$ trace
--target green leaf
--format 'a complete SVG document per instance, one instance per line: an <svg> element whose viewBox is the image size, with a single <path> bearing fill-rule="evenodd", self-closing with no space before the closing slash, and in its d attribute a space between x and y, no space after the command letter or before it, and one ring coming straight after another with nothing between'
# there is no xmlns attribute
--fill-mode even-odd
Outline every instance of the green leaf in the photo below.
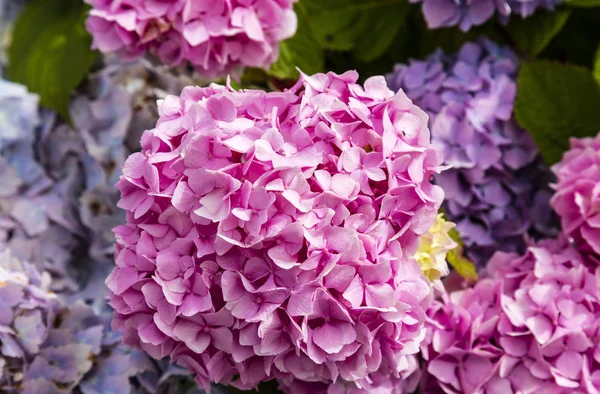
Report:
<svg viewBox="0 0 600 394"><path fill-rule="evenodd" d="M600 41L600 7L596 8L571 8L571 14L565 25L543 52L539 56L566 63L575 63L589 68L593 68L593 58L598 45Z"/></svg>
<svg viewBox="0 0 600 394"><path fill-rule="evenodd" d="M355 49L354 54L355 59L365 62L370 62L383 54L393 41L405 18L409 4L404 0L330 0L326 1L318 0L303 0L309 18L308 22L314 37L324 49L343 51L349 51Z"/></svg>
<svg viewBox="0 0 600 394"><path fill-rule="evenodd" d="M305 73L310 75L315 73L324 71L324 51L313 36L308 24L308 16L305 9L301 3L297 3L295 7L298 18L298 28L296 34L291 38L280 43L279 50L279 59L270 67L269 74L280 79L294 79L298 78L299 74L296 67Z"/></svg>
<svg viewBox="0 0 600 394"><path fill-rule="evenodd" d="M447 262L465 279L473 282L477 281L478 277L475 265L471 260L464 256L464 246L457 231L454 229L450 229L449 235L458 245L457 247L449 251L446 257Z"/></svg>
<svg viewBox="0 0 600 394"><path fill-rule="evenodd" d="M363 18L366 22L367 27L356 39L353 55L356 60L367 63L379 58L390 46L403 23L408 13L408 3L389 5L382 7L375 12L368 12Z"/></svg>
<svg viewBox="0 0 600 394"><path fill-rule="evenodd" d="M582 137L595 135L600 129L600 88L589 70L579 66L561 64L542 60L522 64L518 79L518 92L515 107L516 118L521 126L530 132L547 163L551 164L560 160L564 151L568 150L568 141L570 137Z"/></svg>
<svg viewBox="0 0 600 394"><path fill-rule="evenodd" d="M548 11L535 13L532 17L526 19L518 18L512 18L507 27L507 29L515 44L519 49L528 54L535 56L543 50L564 26L568 19L571 11L565 7L552 12Z"/></svg>
<svg viewBox="0 0 600 394"><path fill-rule="evenodd" d="M600 7L600 0L566 0L565 3L566 4L570 6L577 7Z"/></svg>
<svg viewBox="0 0 600 394"><path fill-rule="evenodd" d="M596 52L594 62L594 76L599 85L600 83L600 46L599 46Z"/></svg>
<svg viewBox="0 0 600 394"><path fill-rule="evenodd" d="M8 77L14 81L26 85L29 90L40 95L41 104L60 113L65 119L69 120L68 107L73 90L78 86L90 69L97 54L90 49L91 39L84 26L86 11L85 5L81 1L61 0L34 0L29 3L17 21L14 30L11 45L8 52L9 58Z"/></svg>

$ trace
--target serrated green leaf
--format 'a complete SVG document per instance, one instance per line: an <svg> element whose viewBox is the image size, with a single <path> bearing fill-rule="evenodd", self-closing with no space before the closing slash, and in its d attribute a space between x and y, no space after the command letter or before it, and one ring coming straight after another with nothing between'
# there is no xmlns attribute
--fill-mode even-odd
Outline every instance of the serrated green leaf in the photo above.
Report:
<svg viewBox="0 0 600 394"><path fill-rule="evenodd" d="M589 70L580 66L568 65L542 60L522 64L518 79L518 92L515 107L516 117L520 125L532 135L542 155L549 165L560 160L564 151L568 150L568 141L570 137L582 137L595 135L600 129L600 88Z"/></svg>
<svg viewBox="0 0 600 394"><path fill-rule="evenodd" d="M526 19L516 18L512 18L507 27L507 29L517 47L525 53L535 56L542 51L563 27L569 18L571 11L567 8L561 8L552 12L548 11L535 13L532 17Z"/></svg>
<svg viewBox="0 0 600 394"><path fill-rule="evenodd" d="M41 104L60 113L65 119L69 120L68 107L72 92L78 86L90 69L98 53L90 50L91 38L84 28L86 9L83 2L68 0L34 0L29 3L16 22L10 47L8 52L9 58L8 76L14 81L26 85L29 90L40 95Z"/></svg>
<svg viewBox="0 0 600 394"><path fill-rule="evenodd" d="M320 45L314 38L308 24L308 16L305 9L301 3L297 3L295 7L296 13L298 17L298 28L296 34L292 37L280 43L279 50L279 59L270 67L269 74L280 79L293 79L298 78L299 74L296 68L300 69L308 75L324 71L324 52Z"/></svg>

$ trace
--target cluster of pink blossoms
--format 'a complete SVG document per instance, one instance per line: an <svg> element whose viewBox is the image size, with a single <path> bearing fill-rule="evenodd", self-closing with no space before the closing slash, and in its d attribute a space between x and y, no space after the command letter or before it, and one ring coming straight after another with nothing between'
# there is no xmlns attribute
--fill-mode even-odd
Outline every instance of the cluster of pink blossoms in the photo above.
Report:
<svg viewBox="0 0 600 394"><path fill-rule="evenodd" d="M204 75L211 76L225 73L238 66L267 67L277 59L279 42L294 35L297 25L297 19L293 9L293 0L86 0L93 8L85 26L94 38L93 47L104 53L115 52L126 58L134 58L150 50L165 63L175 65L188 62Z"/></svg>
<svg viewBox="0 0 600 394"><path fill-rule="evenodd" d="M422 345L422 353L426 361L423 383L424 392L507 394L518 393L600 393L600 271L592 269L580 254L564 241L549 240L529 249L524 256L497 252L488 266L490 279L480 280L474 288L444 296L444 302L435 301L429 311L428 334Z"/></svg>
<svg viewBox="0 0 600 394"><path fill-rule="evenodd" d="M556 192L551 201L552 206L560 216L563 232L573 239L580 251L587 254L600 255L600 134L593 138L571 139L571 149L565 153L562 161L553 167L558 180L556 187Z"/></svg>
<svg viewBox="0 0 600 394"><path fill-rule="evenodd" d="M414 357L425 334L424 322L431 294L430 285L414 258L420 236L431 227L443 198L443 191L429 181L442 162L431 146L426 114L414 105L402 91L395 94L387 88L384 77L372 77L360 87L357 73L303 75L295 86L286 92L240 91L213 84L209 88L187 87L179 97L171 96L159 102L160 118L155 128L142 134L142 152L129 156L117 186L121 192L119 206L127 211L127 224L117 227L116 267L107 280L115 313L114 328L123 331L125 343L141 347L158 359L166 356L195 373L198 383L206 387L212 381L248 389L267 379L321 383L344 382L363 389L375 382L370 373L398 376L416 366Z"/></svg>

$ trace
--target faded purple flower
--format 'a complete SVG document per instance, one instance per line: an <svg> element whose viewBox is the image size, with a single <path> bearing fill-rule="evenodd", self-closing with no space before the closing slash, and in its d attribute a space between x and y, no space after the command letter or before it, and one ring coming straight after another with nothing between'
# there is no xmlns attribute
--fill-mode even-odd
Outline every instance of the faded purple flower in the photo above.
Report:
<svg viewBox="0 0 600 394"><path fill-rule="evenodd" d="M463 31L468 31L471 27L482 25L496 14L500 20L506 22L511 15L515 14L522 18L529 17L539 8L551 11L563 0L410 0L415 3L422 2L422 9L427 25L430 29L435 29L443 27L458 26Z"/></svg>
<svg viewBox="0 0 600 394"><path fill-rule="evenodd" d="M32 265L22 264L7 251L0 252L0 298L2 302L0 309L0 363L4 365L0 381L0 390L10 392L17 390L24 393L56 392L71 392L77 388L86 394L105 392L109 381L120 382L119 393L131 393L130 379L142 372L156 370L156 366L148 357L135 359L137 351L118 344L106 330L106 319L95 314L91 308L80 302L67 307L49 288L50 276L46 273L40 274ZM100 379L104 379L107 383L99 387Z"/></svg>
<svg viewBox="0 0 600 394"><path fill-rule="evenodd" d="M482 267L496 250L522 252L526 244L524 234L535 237L555 234L558 230L549 205L551 174L542 162L532 139L511 117L516 93L515 79L518 65L516 56L510 49L500 47L485 38L475 43L466 43L456 55L448 56L438 50L425 61L411 61L409 65L397 65L394 72L386 78L395 89L400 88L429 114L433 145L443 153L444 163L452 168L435 176L435 182L445 190L444 210L447 217L457 224L456 228L465 244L467 255Z"/></svg>

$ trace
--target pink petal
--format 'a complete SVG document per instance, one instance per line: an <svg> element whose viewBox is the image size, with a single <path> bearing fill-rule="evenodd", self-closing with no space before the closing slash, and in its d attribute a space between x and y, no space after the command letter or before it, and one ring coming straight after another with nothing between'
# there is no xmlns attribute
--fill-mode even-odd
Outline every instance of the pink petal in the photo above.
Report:
<svg viewBox="0 0 600 394"><path fill-rule="evenodd" d="M362 304L364 296L364 289L362 281L359 275L356 275L351 283L343 294L344 299L348 300L353 307L356 308L360 307Z"/></svg>
<svg viewBox="0 0 600 394"><path fill-rule="evenodd" d="M316 345L329 354L334 354L340 352L344 345L351 343L356 339L356 332L350 324L332 325L327 323L322 326L317 328L314 330L312 339Z"/></svg>
<svg viewBox="0 0 600 394"><path fill-rule="evenodd" d="M198 324L194 322L185 320L179 320L174 328L174 335L193 351L199 354L205 351L211 342L211 338L209 334L199 330Z"/></svg>

